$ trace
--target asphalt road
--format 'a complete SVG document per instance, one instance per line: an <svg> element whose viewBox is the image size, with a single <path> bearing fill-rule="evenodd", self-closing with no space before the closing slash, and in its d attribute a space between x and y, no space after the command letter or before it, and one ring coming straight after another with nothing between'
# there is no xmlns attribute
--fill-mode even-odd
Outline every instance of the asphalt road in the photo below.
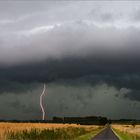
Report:
<svg viewBox="0 0 140 140"><path fill-rule="evenodd" d="M111 129L112 128L108 127L106 128L98 134L93 138L90 140L119 140L119 139L114 133Z"/></svg>

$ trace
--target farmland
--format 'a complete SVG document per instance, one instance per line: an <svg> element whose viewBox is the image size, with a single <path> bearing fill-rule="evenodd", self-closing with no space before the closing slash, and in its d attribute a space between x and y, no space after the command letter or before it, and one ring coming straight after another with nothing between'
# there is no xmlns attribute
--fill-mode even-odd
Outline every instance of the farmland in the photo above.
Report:
<svg viewBox="0 0 140 140"><path fill-rule="evenodd" d="M3 124L1 121L0 126L0 139L4 140L11 139L19 139L23 140L27 139L29 140L34 139L38 140L45 139L62 139L60 140L67 139L84 140L84 138L89 138L95 135L102 130L103 127L95 125L86 125L68 124L63 124L39 123L8 123L4 122Z"/></svg>
<svg viewBox="0 0 140 140"><path fill-rule="evenodd" d="M140 138L140 125L112 125L112 127L115 133L119 136L120 140L139 140Z"/></svg>

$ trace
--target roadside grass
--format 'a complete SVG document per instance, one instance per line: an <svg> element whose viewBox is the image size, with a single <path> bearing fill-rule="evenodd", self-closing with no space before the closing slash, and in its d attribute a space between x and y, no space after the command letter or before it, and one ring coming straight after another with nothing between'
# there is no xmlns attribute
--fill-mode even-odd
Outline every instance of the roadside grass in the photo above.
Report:
<svg viewBox="0 0 140 140"><path fill-rule="evenodd" d="M93 131L78 137L78 138L73 139L75 140L91 140L91 138L92 138L102 131L104 128L105 127L100 127L98 128L93 130Z"/></svg>
<svg viewBox="0 0 140 140"><path fill-rule="evenodd" d="M39 130L41 129L34 128L30 130L24 130L17 132L7 132L6 137L7 135L6 139L9 140L17 139L22 140L55 140L53 139L57 140L61 140L59 139L64 140L68 139L81 140L87 140L89 139L98 133L101 129L101 127L94 129L96 128L92 129L78 128L73 127L70 127L66 128L50 129L45 129ZM79 137L80 136L82 137Z"/></svg>
<svg viewBox="0 0 140 140"><path fill-rule="evenodd" d="M140 140L140 137L135 134L131 134L126 132L123 132L117 129L113 128L113 130L119 138L121 140Z"/></svg>

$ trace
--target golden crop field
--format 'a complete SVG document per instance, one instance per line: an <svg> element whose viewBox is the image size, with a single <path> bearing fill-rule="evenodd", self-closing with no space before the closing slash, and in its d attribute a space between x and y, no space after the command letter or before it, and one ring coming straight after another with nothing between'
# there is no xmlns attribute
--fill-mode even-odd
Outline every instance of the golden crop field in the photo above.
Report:
<svg viewBox="0 0 140 140"><path fill-rule="evenodd" d="M121 125L117 124L119 125L115 124L117 125L112 125L112 129L113 127L114 129L120 131L118 132L122 132L122 134L127 135L129 137L131 137L135 139L135 137L138 137L139 139L140 135L140 125L134 125L136 126L130 125Z"/></svg>
<svg viewBox="0 0 140 140"><path fill-rule="evenodd" d="M54 130L57 129L73 128L83 128L87 131L88 131L99 128L99 126L95 126L95 125L93 126L89 125L91 126L85 125L69 124L54 124L48 123L50 124L44 123L7 123L3 122L5 123L0 123L0 140L2 140L6 139L7 132L8 133L14 132L19 132L25 130L30 131L32 129L40 129L38 130L51 129L49 130L54 129Z"/></svg>

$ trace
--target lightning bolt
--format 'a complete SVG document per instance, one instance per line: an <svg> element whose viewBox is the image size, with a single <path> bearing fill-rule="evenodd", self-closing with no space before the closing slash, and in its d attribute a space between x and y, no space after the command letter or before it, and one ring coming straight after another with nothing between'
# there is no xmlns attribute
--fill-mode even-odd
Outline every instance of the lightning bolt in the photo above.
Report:
<svg viewBox="0 0 140 140"><path fill-rule="evenodd" d="M42 101L43 101L43 97L45 93L46 87L45 83L44 86L44 87L42 92L40 96L40 105L42 113L42 120L46 119L45 118L45 112Z"/></svg>

